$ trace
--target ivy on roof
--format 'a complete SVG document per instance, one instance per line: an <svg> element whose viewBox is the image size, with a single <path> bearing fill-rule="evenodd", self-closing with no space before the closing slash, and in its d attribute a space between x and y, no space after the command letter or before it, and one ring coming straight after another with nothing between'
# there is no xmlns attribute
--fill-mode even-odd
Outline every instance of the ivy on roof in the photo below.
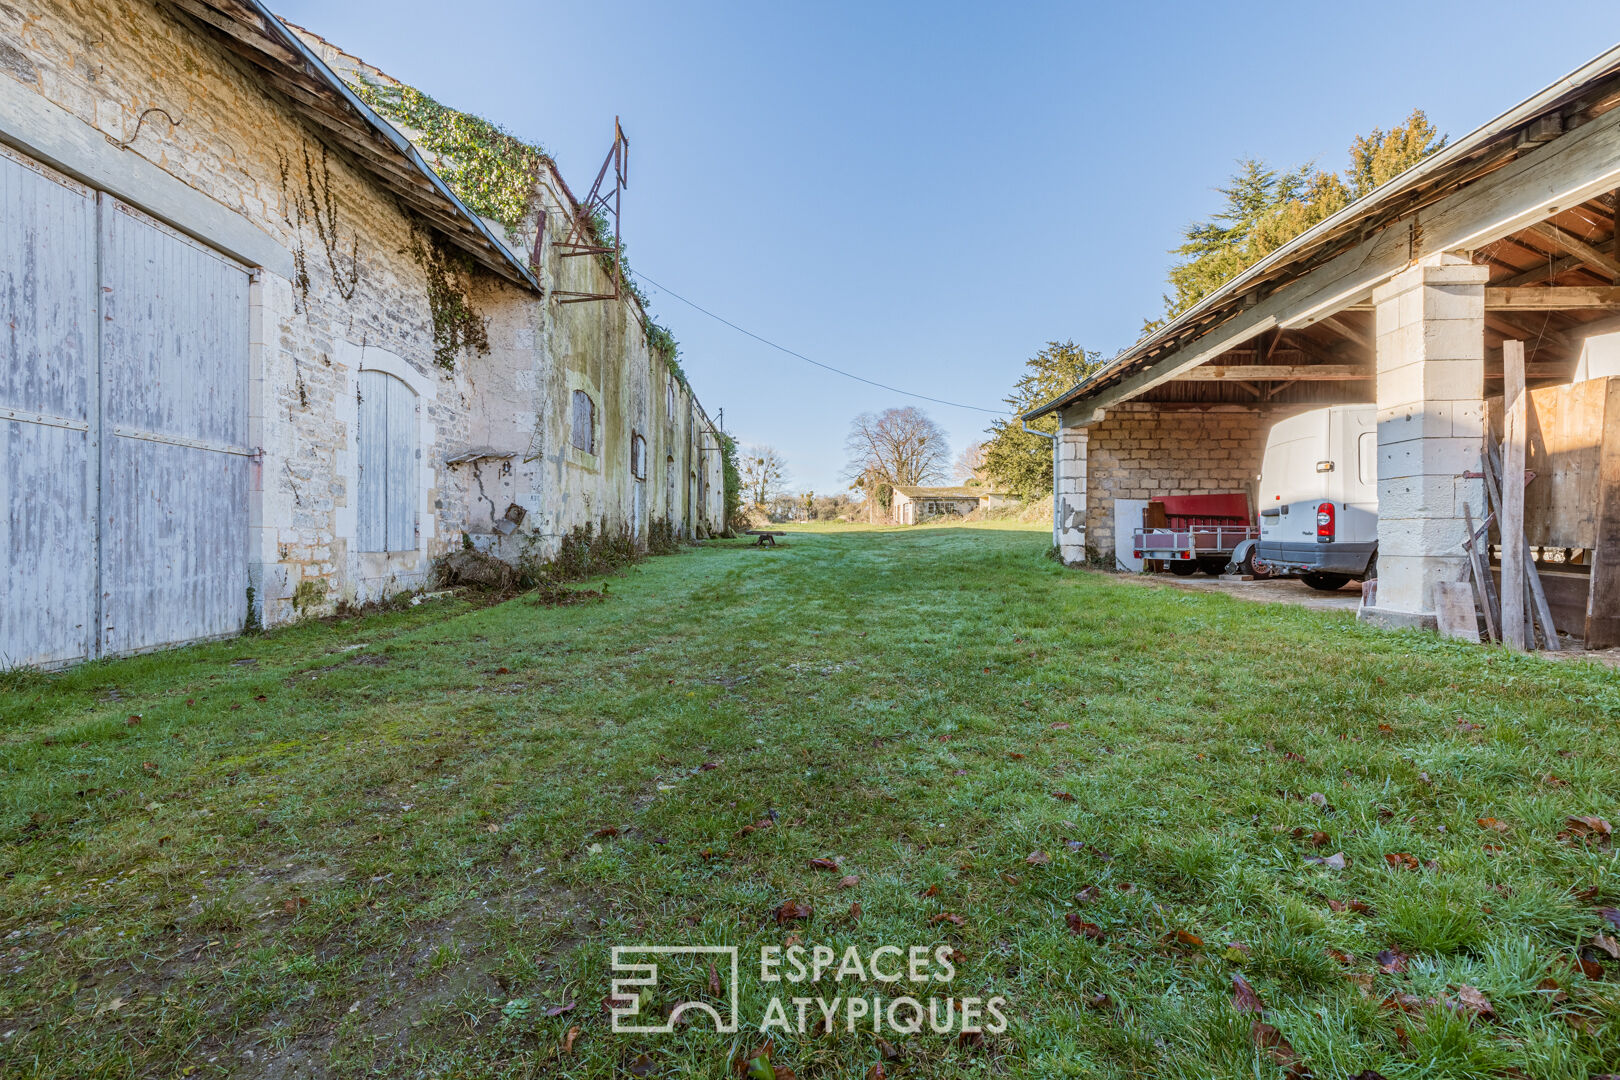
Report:
<svg viewBox="0 0 1620 1080"><path fill-rule="evenodd" d="M418 132L416 140L439 158L439 172L460 200L475 213L503 224L509 231L518 227L528 214L532 193L541 168L552 164L553 159L542 147L522 141L486 119L445 106L424 92L402 83L382 84L361 75L352 87L359 98L386 117Z"/></svg>

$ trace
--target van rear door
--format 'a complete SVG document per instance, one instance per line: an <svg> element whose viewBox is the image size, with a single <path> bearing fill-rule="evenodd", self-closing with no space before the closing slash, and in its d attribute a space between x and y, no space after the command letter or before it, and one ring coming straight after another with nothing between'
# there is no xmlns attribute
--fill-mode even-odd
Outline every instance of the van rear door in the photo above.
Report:
<svg viewBox="0 0 1620 1080"><path fill-rule="evenodd" d="M1324 494L1322 482L1317 472L1318 463L1329 459L1329 409L1319 409L1280 421L1272 429L1263 458L1259 494L1261 540L1272 543L1314 543L1316 535L1316 509Z"/></svg>

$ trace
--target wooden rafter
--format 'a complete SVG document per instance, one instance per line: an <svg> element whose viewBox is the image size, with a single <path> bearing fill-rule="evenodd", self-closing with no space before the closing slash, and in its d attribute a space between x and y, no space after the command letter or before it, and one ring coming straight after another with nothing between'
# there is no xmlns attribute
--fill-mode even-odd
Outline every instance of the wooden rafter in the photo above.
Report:
<svg viewBox="0 0 1620 1080"><path fill-rule="evenodd" d="M1620 279L1620 260L1549 222L1543 222L1531 226L1527 231L1546 241L1582 262L1606 273L1610 280Z"/></svg>

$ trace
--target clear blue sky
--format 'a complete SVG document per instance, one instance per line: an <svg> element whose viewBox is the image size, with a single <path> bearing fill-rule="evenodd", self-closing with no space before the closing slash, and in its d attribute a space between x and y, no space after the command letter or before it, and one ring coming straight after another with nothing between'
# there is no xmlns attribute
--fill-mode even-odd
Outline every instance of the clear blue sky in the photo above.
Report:
<svg viewBox="0 0 1620 1080"><path fill-rule="evenodd" d="M815 358L894 386L995 409L1025 359L1050 339L1071 339L1110 355L1136 338L1143 319L1160 311L1165 271L1180 228L1217 206L1215 190L1241 155L1342 169L1351 137L1421 107L1455 139L1620 40L1620 4L1564 2L1540 15L1522 3L1211 4L731 3L571 3L282 0L280 13L455 107L483 115L550 149L578 193L589 188L620 114L633 146L625 226L631 265L676 292L762 335ZM744 442L770 442L787 457L795 489L841 490L844 436L854 413L914 402L784 357L650 288L654 316L674 330L699 398ZM923 404L950 433L954 452L981 434L985 414Z"/></svg>

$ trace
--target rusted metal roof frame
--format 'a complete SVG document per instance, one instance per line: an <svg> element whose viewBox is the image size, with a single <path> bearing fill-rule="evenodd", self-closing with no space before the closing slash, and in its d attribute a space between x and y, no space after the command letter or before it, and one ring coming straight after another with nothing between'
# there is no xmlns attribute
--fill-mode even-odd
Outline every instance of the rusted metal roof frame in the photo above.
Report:
<svg viewBox="0 0 1620 1080"><path fill-rule="evenodd" d="M1517 152L1517 145L1498 146L1541 118L1555 112L1592 91L1600 81L1620 73L1620 46L1616 46L1336 213L1274 251L1155 332L1122 351L1110 363L1055 398L1022 415L1026 421L1046 415L1105 387L1152 362L1154 353L1175 354L1241 310L1249 292L1275 278L1287 279L1442 196L1450 188L1492 171ZM1478 160L1494 149L1506 149L1504 160L1486 163Z"/></svg>
<svg viewBox="0 0 1620 1080"><path fill-rule="evenodd" d="M512 282L540 292L542 287L530 268L458 197L398 130L363 102L306 44L259 0L162 0L167 6L209 32L233 54L246 59L268 77L269 90L287 99L294 109L341 149L349 153L385 187L401 196L403 202L424 215L434 229L490 270ZM316 82L328 108L317 108L307 87L298 85L291 74L300 64L303 76ZM430 186L431 194L404 185L401 174L418 173ZM340 127L344 117L352 117L352 126L345 132ZM382 160L370 158L361 149L369 149Z"/></svg>

